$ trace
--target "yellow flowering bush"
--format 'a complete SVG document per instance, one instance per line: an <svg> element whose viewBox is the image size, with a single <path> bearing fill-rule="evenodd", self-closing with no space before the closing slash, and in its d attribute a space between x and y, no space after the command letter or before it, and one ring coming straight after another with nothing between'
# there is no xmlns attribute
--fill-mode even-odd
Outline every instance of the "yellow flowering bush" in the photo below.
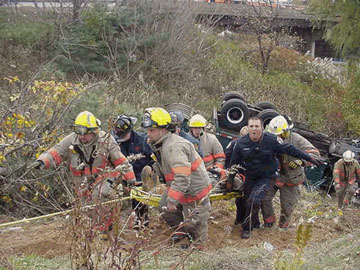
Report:
<svg viewBox="0 0 360 270"><path fill-rule="evenodd" d="M19 76L3 78L8 82L9 87L7 90L8 96L4 98L6 106L4 110L0 109L1 116L0 123L0 176L3 181L0 193L0 205L9 209L15 206L17 202L22 202L22 205L27 202L35 203L41 205L42 201L51 199L52 197L55 201L57 196L62 196L56 187L59 183L52 178L46 178L39 181L30 180L29 177L34 178L36 176L26 170L28 164L33 161L43 152L63 138L64 134L68 132L63 125L64 116L71 105L80 95L84 90L83 85L69 82L59 82L52 80L48 81L42 80L35 80L30 83L26 84L19 79Z"/></svg>

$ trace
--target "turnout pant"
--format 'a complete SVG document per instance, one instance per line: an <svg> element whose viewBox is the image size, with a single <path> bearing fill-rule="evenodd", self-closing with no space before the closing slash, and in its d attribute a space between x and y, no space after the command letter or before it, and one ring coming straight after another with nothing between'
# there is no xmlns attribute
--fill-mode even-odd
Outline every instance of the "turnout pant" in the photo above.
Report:
<svg viewBox="0 0 360 270"><path fill-rule="evenodd" d="M279 189L280 191L280 199L281 211L279 223L279 227L284 227L282 228L288 227L289 221L296 204L300 196L300 191L299 186L287 186L286 184L280 188L275 185L275 180L271 180L270 187L264 198L262 202L262 210L263 218L265 223L275 223L276 218L273 206L273 199Z"/></svg>
<svg viewBox="0 0 360 270"><path fill-rule="evenodd" d="M343 182L341 183L345 185L340 185L340 187L338 188L336 188L336 194L338 198L338 207L341 208L344 202L348 204L349 203L350 203L353 196L356 190L356 181L354 184L344 183Z"/></svg>
<svg viewBox="0 0 360 270"><path fill-rule="evenodd" d="M259 213L262 199L264 198L266 194L269 189L270 183L270 178L254 178L246 176L246 180L244 186L244 196L246 208L245 216L245 220L243 224L243 231L251 231L255 227L260 225L259 217Z"/></svg>
<svg viewBox="0 0 360 270"><path fill-rule="evenodd" d="M211 207L209 198L205 198L204 200L186 204L178 204L177 209L171 212L166 210L168 194L167 195L167 191L163 193L159 206L160 210L163 214L163 218L169 226L180 232L184 232L190 235L193 239L193 240L203 244L207 241L208 235L208 220L210 215L210 211ZM179 225L183 222L183 225Z"/></svg>

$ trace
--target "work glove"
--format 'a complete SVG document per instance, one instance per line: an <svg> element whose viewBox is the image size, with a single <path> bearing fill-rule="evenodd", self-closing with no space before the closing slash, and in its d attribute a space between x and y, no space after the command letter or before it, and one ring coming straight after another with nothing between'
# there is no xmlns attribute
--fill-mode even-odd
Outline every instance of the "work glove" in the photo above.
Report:
<svg viewBox="0 0 360 270"><path fill-rule="evenodd" d="M290 161L289 164L288 164L290 168L294 170L295 169L302 165L303 164L302 160L297 159L297 160Z"/></svg>
<svg viewBox="0 0 360 270"><path fill-rule="evenodd" d="M136 180L135 179L131 179L131 180L124 181L126 186L128 187L132 187L135 186L136 182Z"/></svg>
<svg viewBox="0 0 360 270"><path fill-rule="evenodd" d="M320 158L312 156L310 162L314 164L316 166L320 166L324 163L323 162Z"/></svg>
<svg viewBox="0 0 360 270"><path fill-rule="evenodd" d="M34 161L30 166L30 169L37 169L41 170L44 169L45 164L44 163L44 162L40 160L38 160Z"/></svg>

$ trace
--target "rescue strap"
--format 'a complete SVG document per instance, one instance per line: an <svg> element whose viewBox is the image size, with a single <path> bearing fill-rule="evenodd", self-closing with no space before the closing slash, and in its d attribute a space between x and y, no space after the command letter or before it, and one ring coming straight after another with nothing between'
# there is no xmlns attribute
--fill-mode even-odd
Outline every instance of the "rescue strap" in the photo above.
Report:
<svg viewBox="0 0 360 270"><path fill-rule="evenodd" d="M0 228L23 223L27 223L33 221L51 217L53 217L61 215L65 215L70 213L76 210L77 209L70 209L64 211L58 212L40 216L35 217L26 219L23 219L11 222L6 223L2 223L0 224ZM109 204L116 202L128 200L132 197L129 196L127 197L121 198L108 201L100 203L101 204L95 204L84 206L80 208L81 210L90 209L100 205L104 205Z"/></svg>
<svg viewBox="0 0 360 270"><path fill-rule="evenodd" d="M92 167L94 160L97 155L95 153L94 155L95 148L96 150L96 145L94 145L90 154L90 156L89 160L86 160L85 156L83 152L79 147L78 145L74 145L74 151L76 151L79 155L79 157L82 163L84 162L89 165L90 169L90 175L92 172Z"/></svg>

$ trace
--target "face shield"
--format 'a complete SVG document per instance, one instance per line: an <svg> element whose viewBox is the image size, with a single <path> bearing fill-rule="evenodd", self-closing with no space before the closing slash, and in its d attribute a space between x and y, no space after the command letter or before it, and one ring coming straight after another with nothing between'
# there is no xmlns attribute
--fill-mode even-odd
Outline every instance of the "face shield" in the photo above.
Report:
<svg viewBox="0 0 360 270"><path fill-rule="evenodd" d="M83 126L74 125L73 127L74 131L77 135L85 135L89 133L94 133L94 129L92 128L90 128Z"/></svg>
<svg viewBox="0 0 360 270"><path fill-rule="evenodd" d="M157 125L151 118L151 117L150 113L146 112L145 112L142 118L142 121L141 126L144 128L156 127Z"/></svg>

